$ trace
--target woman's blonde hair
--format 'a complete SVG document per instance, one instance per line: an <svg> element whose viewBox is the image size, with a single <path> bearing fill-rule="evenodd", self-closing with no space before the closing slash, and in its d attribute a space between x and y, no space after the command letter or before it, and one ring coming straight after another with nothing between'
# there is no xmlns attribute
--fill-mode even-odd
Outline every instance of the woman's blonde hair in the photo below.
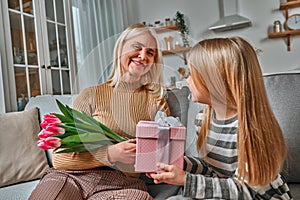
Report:
<svg viewBox="0 0 300 200"><path fill-rule="evenodd" d="M189 61L191 77L196 87L200 88L210 96L211 104L206 107L202 124L198 140L198 147L200 151L205 146L207 134L213 113L213 104L224 105L224 110L236 110L238 115L238 165L238 179L253 186L258 185L263 185L271 182L277 176L281 169L286 156L286 147L284 138L280 127L274 115L269 103L264 84L261 70L256 53L252 46L246 41L239 37L234 37L230 38L217 38L204 40L200 42L191 49L189 57Z"/></svg>
<svg viewBox="0 0 300 200"><path fill-rule="evenodd" d="M123 31L120 35L116 42L114 49L113 71L112 72L108 80L109 83L110 81L110 85L114 86L118 85L120 81L123 74L120 61L121 56L123 47L126 41L141 34L145 33L145 32L150 34L156 42L157 47L155 51L155 55L154 62L149 72L142 76L141 79L142 84L147 88L152 89L153 85L158 85L162 86L163 82L163 72L162 55L161 50L159 46L159 41L158 41L156 32L154 28L146 26L142 24L134 24Z"/></svg>

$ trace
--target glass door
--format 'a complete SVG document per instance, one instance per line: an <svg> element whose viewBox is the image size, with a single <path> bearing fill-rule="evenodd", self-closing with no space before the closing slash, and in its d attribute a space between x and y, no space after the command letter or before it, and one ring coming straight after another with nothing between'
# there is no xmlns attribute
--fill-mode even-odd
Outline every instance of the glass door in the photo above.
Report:
<svg viewBox="0 0 300 200"><path fill-rule="evenodd" d="M46 27L47 32L46 33L48 40L44 41L48 43L44 45L47 49L45 52L47 76L48 78L47 86L49 92L56 95L65 94L71 94L71 83L69 63L67 43L65 13L64 4L64 0L45 0L44 5L45 11Z"/></svg>
<svg viewBox="0 0 300 200"><path fill-rule="evenodd" d="M41 90L40 75L38 53L36 35L36 29L35 20L36 16L33 8L33 4L32 0L8 0L8 8L10 23L11 41L12 47L14 76L16 92L18 110L23 110L24 107L29 97L39 95L41 94Z"/></svg>
<svg viewBox="0 0 300 200"><path fill-rule="evenodd" d="M63 0L7 0L8 11L11 42L11 48L13 60L13 69L15 89L15 95L18 110L23 110L29 98L34 96L48 94L60 95L65 94L71 94L72 82L70 63L70 54L73 59L72 53L69 49L70 43L71 31L69 31L69 21L67 17L69 12L68 3Z"/></svg>

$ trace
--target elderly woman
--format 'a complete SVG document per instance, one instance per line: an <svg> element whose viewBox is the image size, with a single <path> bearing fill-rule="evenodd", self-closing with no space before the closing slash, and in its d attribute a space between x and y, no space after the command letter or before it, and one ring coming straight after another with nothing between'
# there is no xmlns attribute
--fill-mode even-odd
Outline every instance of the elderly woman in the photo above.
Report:
<svg viewBox="0 0 300 200"><path fill-rule="evenodd" d="M119 37L115 45L114 54L114 68L110 77L107 82L87 88L80 92L73 105L74 109L81 110L98 120L120 135L125 136L132 139L116 144L109 145L90 152L57 153L53 152L53 160L54 168L47 170L36 189L32 193L30 199L117 199L153 199L147 192L145 182L140 179L138 174L133 171L133 165L135 161L135 153L136 149L135 132L136 124L141 120L153 120L157 111L161 110L169 113L169 109L165 100L161 95L162 72L161 55L158 42L155 31L151 28L140 24L136 24L126 29Z"/></svg>

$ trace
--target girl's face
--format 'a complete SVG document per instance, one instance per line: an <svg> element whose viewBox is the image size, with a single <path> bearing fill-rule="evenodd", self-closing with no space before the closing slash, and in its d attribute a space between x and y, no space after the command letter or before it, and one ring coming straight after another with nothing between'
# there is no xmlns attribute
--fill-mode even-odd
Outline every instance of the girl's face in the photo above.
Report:
<svg viewBox="0 0 300 200"><path fill-rule="evenodd" d="M197 102L210 105L210 96L205 87L206 86L200 85L202 86L196 86L191 76L191 74L187 79L187 81L189 88L191 92L191 95L192 99L190 99L194 102Z"/></svg>
<svg viewBox="0 0 300 200"><path fill-rule="evenodd" d="M141 76L147 73L150 69L154 61L156 55L156 51L157 47L155 39L148 32L144 32L146 33L141 34L126 41L124 44L121 55L121 66L123 69L124 74L123 75L125 79L126 80L130 81L139 80Z"/></svg>

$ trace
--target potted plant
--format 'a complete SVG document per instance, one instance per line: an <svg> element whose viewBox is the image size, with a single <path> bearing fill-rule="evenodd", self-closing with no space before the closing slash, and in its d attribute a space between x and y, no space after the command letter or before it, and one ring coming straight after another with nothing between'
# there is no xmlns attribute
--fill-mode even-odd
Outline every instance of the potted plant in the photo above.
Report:
<svg viewBox="0 0 300 200"><path fill-rule="evenodd" d="M181 36L183 40L183 46L185 47L189 47L188 34L189 36L189 29L185 22L184 14L178 11L177 10L174 20L179 32L180 32Z"/></svg>

